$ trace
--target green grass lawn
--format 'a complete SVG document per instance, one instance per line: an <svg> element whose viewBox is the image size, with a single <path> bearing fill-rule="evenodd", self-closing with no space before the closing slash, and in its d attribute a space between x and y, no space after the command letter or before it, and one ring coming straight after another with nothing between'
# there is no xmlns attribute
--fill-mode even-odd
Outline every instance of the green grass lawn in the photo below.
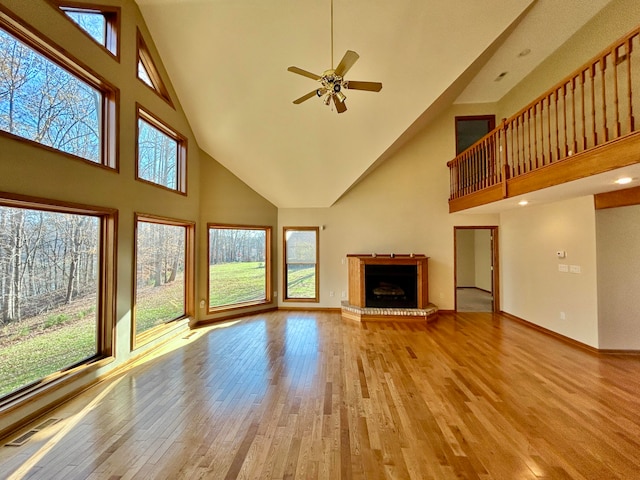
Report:
<svg viewBox="0 0 640 480"><path fill-rule="evenodd" d="M210 280L209 287L209 301L210 307L216 307L254 301L264 300L266 295L266 270L264 262L235 262L233 263L211 265L209 269Z"/></svg>
<svg viewBox="0 0 640 480"><path fill-rule="evenodd" d="M304 299L309 298L314 298L316 294L316 272L314 266L302 266L296 265L288 267L287 278L288 287L287 298L295 299L296 298Z"/></svg>

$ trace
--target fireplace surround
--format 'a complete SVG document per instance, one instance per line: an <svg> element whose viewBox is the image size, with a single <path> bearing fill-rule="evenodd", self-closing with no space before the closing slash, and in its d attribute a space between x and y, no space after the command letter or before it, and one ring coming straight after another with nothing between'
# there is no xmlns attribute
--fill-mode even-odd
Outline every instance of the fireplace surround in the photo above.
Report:
<svg viewBox="0 0 640 480"><path fill-rule="evenodd" d="M349 280L349 301L342 304L342 317L359 320L430 321L436 318L437 307L428 301L428 257L422 254L348 254Z"/></svg>

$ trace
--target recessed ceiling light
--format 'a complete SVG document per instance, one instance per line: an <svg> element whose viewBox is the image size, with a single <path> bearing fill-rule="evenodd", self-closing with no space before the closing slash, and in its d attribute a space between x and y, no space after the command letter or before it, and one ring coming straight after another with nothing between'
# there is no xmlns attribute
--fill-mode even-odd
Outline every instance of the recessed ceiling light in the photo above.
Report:
<svg viewBox="0 0 640 480"><path fill-rule="evenodd" d="M505 71L501 73L493 80L497 82L501 80L506 76L508 72L506 71Z"/></svg>
<svg viewBox="0 0 640 480"><path fill-rule="evenodd" d="M523 50L518 54L518 57L524 57L530 54L531 53L531 49L527 48Z"/></svg>
<svg viewBox="0 0 640 480"><path fill-rule="evenodd" d="M630 177L622 177L615 181L616 184L623 185L631 183L634 180Z"/></svg>
<svg viewBox="0 0 640 480"><path fill-rule="evenodd" d="M520 200L522 201L518 202L518 205L523 206L527 205L529 202L526 200Z"/></svg>

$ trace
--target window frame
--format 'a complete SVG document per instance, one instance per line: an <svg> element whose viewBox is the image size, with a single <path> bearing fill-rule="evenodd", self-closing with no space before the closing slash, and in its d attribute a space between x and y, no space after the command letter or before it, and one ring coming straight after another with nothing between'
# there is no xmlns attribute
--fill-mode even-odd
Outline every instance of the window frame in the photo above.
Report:
<svg viewBox="0 0 640 480"><path fill-rule="evenodd" d="M134 216L134 247L132 295L131 322L130 334L131 338L131 352L161 336L173 328L177 322L195 317L195 280L194 276L195 270L195 222L136 212ZM184 313L180 316L164 322L138 334L136 332L137 273L138 231L139 222L153 223L163 225L185 227L184 289Z"/></svg>
<svg viewBox="0 0 640 480"><path fill-rule="evenodd" d="M120 7L95 4L83 3L75 1L57 0L48 0L56 10L62 14L64 18L69 21L93 42L120 63L120 44L119 40L120 34L120 25L121 11ZM65 13L70 12L90 14L99 14L103 16L105 20L105 39L104 44L99 42L94 38Z"/></svg>
<svg viewBox="0 0 640 480"><path fill-rule="evenodd" d="M0 414L7 409L27 401L32 401L54 388L59 388L81 376L94 372L115 360L116 342L115 330L117 314L116 310L117 248L118 210L114 209L59 201L4 192L0 192L0 206L29 209L50 212L92 216L98 218L100 235L99 244L97 303L96 311L97 315L97 354L23 387L0 399Z"/></svg>
<svg viewBox="0 0 640 480"><path fill-rule="evenodd" d="M299 227L288 227L284 226L283 231L283 302L302 302L317 303L320 301L319 288L320 283L319 270L319 262L320 258L319 249L319 234L320 228L316 226ZM313 298L290 297L288 293L287 256L287 231L315 231L315 294Z"/></svg>
<svg viewBox="0 0 640 480"><path fill-rule="evenodd" d="M135 71L136 77L144 86L152 91L170 105L174 110L175 108L168 90L157 68L141 32L138 27L136 30L136 73ZM142 80L138 74L138 66L141 62L153 85L152 87Z"/></svg>
<svg viewBox="0 0 640 480"><path fill-rule="evenodd" d="M252 306L263 305L272 303L272 264L271 260L272 238L272 226L245 225L213 223L207 223L207 296L206 298L207 314L210 314ZM266 278L265 287L265 300L249 301L214 307L210 306L211 278L210 270L211 264L210 233L212 228L234 230L265 230L265 274Z"/></svg>
<svg viewBox="0 0 640 480"><path fill-rule="evenodd" d="M119 171L119 90L104 78L76 59L65 50L25 23L4 6L0 5L0 28L82 82L101 92L102 98L101 104L102 114L100 119L101 125L101 141L100 162L94 162L87 159L0 129L0 135L13 139L98 167Z"/></svg>
<svg viewBox="0 0 640 480"><path fill-rule="evenodd" d="M163 121L143 107L138 103L136 103L135 138L135 179L141 182L173 192L187 196L187 138L171 127ZM139 138L140 134L139 121L143 120L161 132L174 140L177 144L176 167L176 177L177 188L174 189L155 182L139 177L139 171L140 162L139 153Z"/></svg>

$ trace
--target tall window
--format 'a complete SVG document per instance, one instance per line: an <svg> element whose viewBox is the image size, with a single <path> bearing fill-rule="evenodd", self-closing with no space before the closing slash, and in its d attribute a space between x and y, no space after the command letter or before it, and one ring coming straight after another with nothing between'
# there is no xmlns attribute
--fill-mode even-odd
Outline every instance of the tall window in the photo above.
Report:
<svg viewBox="0 0 640 480"><path fill-rule="evenodd" d="M115 168L115 101L116 93L115 89L50 45L40 39L5 13L0 12L0 130L4 132L95 163Z"/></svg>
<svg viewBox="0 0 640 480"><path fill-rule="evenodd" d="M283 231L284 243L284 289L285 293L284 300L318 302L319 298L318 263L319 258L318 237L319 231L318 227L284 227Z"/></svg>
<svg viewBox="0 0 640 480"><path fill-rule="evenodd" d="M109 309L106 295L113 295L113 261L115 212L35 203L32 199L25 201L0 197L0 359L0 398L30 387L39 386L48 380L57 378L70 368L112 354L111 328L114 312Z"/></svg>
<svg viewBox="0 0 640 480"><path fill-rule="evenodd" d="M235 226L208 224L209 236L209 311L233 307L267 303L271 301L271 263L270 259L271 243L271 227Z"/></svg>
<svg viewBox="0 0 640 480"><path fill-rule="evenodd" d="M186 193L186 139L155 117L138 107L137 142L137 178L181 193Z"/></svg>
<svg viewBox="0 0 640 480"><path fill-rule="evenodd" d="M58 0L50 0L77 26L92 39L114 56L118 58L118 38L120 10L118 7L96 6L89 7L72 1Z"/></svg>
<svg viewBox="0 0 640 480"><path fill-rule="evenodd" d="M163 326L173 321L184 318L192 313L193 293L193 237L194 224L144 215L136 215L136 255L134 324L133 330L134 348L147 341L163 331Z"/></svg>

